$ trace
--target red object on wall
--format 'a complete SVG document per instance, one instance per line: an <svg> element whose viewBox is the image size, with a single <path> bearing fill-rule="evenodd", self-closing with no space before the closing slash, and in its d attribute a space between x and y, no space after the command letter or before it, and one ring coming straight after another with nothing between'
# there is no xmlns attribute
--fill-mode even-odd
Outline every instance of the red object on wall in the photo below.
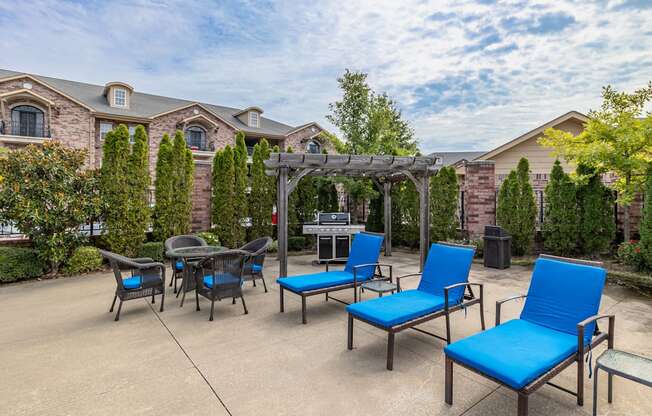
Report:
<svg viewBox="0 0 652 416"><path fill-rule="evenodd" d="M277 221L278 215L277 217L277 212L274 210L272 214L272 223L273 225L277 225Z"/></svg>

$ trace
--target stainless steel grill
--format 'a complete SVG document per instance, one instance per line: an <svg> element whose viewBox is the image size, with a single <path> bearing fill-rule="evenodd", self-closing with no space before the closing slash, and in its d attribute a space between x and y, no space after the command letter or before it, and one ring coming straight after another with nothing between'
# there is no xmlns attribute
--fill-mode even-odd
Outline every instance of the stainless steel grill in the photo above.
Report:
<svg viewBox="0 0 652 416"><path fill-rule="evenodd" d="M350 213L319 213L317 216L317 224L304 224L303 229L303 234L317 236L317 248L319 261L337 259L346 260L349 255L351 240L351 235L365 230L365 225L352 225L350 219Z"/></svg>

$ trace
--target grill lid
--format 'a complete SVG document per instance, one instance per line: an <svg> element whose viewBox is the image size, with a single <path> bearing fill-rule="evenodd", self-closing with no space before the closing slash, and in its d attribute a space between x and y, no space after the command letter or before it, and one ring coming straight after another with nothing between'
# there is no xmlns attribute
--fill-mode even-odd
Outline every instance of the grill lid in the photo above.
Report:
<svg viewBox="0 0 652 416"><path fill-rule="evenodd" d="M350 213L339 212L337 213L318 213L318 225L350 225Z"/></svg>

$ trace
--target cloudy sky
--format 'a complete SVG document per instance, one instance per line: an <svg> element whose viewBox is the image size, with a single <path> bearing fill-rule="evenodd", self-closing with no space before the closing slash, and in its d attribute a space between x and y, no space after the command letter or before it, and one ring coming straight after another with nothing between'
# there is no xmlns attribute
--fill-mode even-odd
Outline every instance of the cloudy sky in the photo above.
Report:
<svg viewBox="0 0 652 416"><path fill-rule="evenodd" d="M609 83L627 91L642 86L652 78L652 0L590 1L586 0L526 1L517 0L433 1L357 0L202 1L30 1L0 0L0 26L5 36L0 37L0 68L101 84L116 80L129 82L139 91L238 107L257 105L265 109L265 115L293 125L315 120L327 128L328 104L339 97L336 79L346 68L367 72L373 89L391 94L413 127L423 150L487 150L570 110L587 111L600 105L600 87Z"/></svg>

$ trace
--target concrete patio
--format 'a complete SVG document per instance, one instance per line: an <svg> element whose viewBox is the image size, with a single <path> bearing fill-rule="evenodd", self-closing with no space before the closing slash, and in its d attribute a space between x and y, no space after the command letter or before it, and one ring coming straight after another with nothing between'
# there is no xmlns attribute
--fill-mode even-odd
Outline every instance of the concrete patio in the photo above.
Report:
<svg viewBox="0 0 652 416"><path fill-rule="evenodd" d="M346 415L516 415L516 394L456 366L453 407L444 404L443 342L410 330L397 335L394 371L385 371L386 333L356 322L354 351L346 350L346 315L341 304L316 296L308 301L308 325L300 324L300 297L286 294L286 314L278 313L278 287L274 282L279 266L274 258L265 263L269 293L248 283L245 293L249 314L244 316L241 304L233 305L227 300L215 305L215 322L208 322L209 302L201 300L202 311L196 312L192 293L182 309L169 289L164 312L159 314L157 306L140 299L124 303L120 323L108 311L115 287L113 275L108 272L49 281L37 281L0 287L0 415ZM652 300L620 287L607 286L600 310L616 314L616 347L652 357ZM503 272L474 265L470 280L485 283L487 325L493 327L495 300L527 291L531 270L517 266ZM600 411L602 415L652 415L652 390L615 378L615 404L606 404L606 382L601 382ZM530 398L530 415L588 415L592 405L592 380L587 380L584 408L577 407L574 397L546 385ZM476 306L451 318L453 340L481 330ZM395 264L395 275L417 272L418 254L398 252L392 257L382 259ZM290 275L318 270L310 264L313 256L289 257ZM576 367L571 366L554 380L563 387L574 388ZM514 302L505 306L503 320L518 316L523 303ZM426 325L427 329L444 333L442 319ZM353 295L348 290L334 295L348 301ZM416 286L416 279L408 279L405 286ZM594 360L605 348L601 347L593 353Z"/></svg>

